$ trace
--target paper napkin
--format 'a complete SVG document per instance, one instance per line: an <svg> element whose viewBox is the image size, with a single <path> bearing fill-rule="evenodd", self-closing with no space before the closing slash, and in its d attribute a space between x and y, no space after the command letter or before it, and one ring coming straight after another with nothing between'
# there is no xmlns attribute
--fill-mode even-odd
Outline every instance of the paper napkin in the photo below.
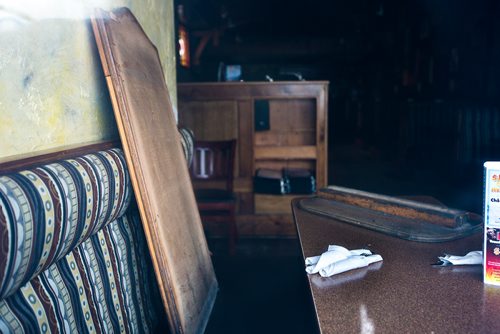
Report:
<svg viewBox="0 0 500 334"><path fill-rule="evenodd" d="M329 245L328 250L319 256L309 257L305 259L306 271L309 274L314 274L318 273L323 277L327 277L350 270L367 266L372 263L384 260L377 254L373 254L369 249L359 249L349 250L344 247L336 245Z"/></svg>
<svg viewBox="0 0 500 334"><path fill-rule="evenodd" d="M446 254L443 256L438 257L441 262L440 265L444 266L451 265L478 265L483 263L483 251L472 251L463 256L452 255Z"/></svg>

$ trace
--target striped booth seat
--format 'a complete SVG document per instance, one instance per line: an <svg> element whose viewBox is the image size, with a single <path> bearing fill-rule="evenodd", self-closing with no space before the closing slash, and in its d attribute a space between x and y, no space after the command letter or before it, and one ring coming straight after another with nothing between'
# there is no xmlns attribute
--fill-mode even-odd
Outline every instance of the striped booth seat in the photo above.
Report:
<svg viewBox="0 0 500 334"><path fill-rule="evenodd" d="M135 205L131 205L132 189L122 150L115 148L43 165L22 171L0 176L0 333L74 333L97 332L155 332L160 324L162 307L140 220Z"/></svg>

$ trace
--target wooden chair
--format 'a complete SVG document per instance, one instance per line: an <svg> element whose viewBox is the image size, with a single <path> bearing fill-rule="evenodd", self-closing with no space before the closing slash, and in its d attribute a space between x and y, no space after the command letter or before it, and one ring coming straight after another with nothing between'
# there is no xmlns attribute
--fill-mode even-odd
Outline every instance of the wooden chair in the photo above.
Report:
<svg viewBox="0 0 500 334"><path fill-rule="evenodd" d="M194 155L190 170L191 177L193 181L196 199L202 222L207 222L226 223L228 228L229 250L229 254L234 254L237 237L237 230L235 218L236 204L236 198L233 192L233 177L235 157L236 139L225 141L194 141Z"/></svg>

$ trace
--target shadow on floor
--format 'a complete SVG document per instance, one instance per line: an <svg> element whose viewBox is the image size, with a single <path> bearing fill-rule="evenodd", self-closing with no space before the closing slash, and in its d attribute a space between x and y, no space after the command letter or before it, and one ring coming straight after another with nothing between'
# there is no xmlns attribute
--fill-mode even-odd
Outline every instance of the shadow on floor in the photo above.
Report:
<svg viewBox="0 0 500 334"><path fill-rule="evenodd" d="M314 310L311 300L302 261L302 256L297 239L240 239L237 245L237 251L235 256L227 256L226 239L209 239L208 241L220 289L218 293L214 308L205 333L315 333L317 327L314 316Z"/></svg>

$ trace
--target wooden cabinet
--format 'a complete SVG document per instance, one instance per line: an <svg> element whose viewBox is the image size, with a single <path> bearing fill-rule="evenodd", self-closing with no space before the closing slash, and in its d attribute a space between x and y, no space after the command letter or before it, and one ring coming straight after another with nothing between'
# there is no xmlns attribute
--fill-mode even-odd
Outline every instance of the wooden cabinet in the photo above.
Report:
<svg viewBox="0 0 500 334"><path fill-rule="evenodd" d="M328 81L301 82L268 82L192 83L178 85L178 105L179 124L190 128L194 131L196 139L205 140L220 140L236 138L238 143L235 171L235 190L238 196L238 211L237 222L240 235L270 235L293 236L297 233L292 222L290 201L298 195L276 195L258 194L253 192L253 176L258 168L280 169L284 167L312 169L315 173L318 188L327 186L327 121Z"/></svg>

